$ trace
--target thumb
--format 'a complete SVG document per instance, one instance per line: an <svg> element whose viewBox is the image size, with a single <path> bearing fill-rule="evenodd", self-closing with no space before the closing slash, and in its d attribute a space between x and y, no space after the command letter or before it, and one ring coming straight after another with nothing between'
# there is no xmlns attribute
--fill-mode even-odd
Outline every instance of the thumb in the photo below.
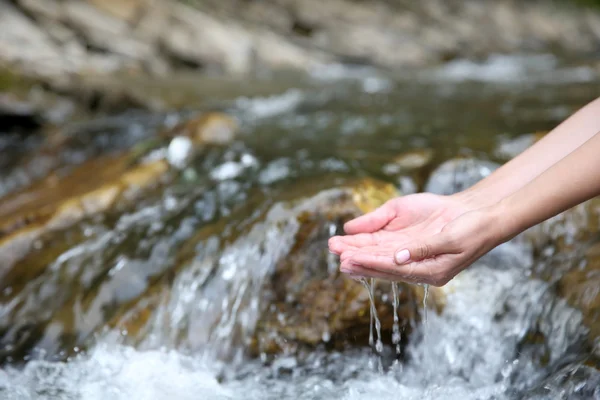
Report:
<svg viewBox="0 0 600 400"><path fill-rule="evenodd" d="M387 224L395 215L394 211L388 202L371 212L358 217L348 222L344 226L345 233L351 235L361 233L371 233L379 230Z"/></svg>
<svg viewBox="0 0 600 400"><path fill-rule="evenodd" d="M439 233L425 239L412 242L396 251L394 258L396 264L401 265L410 262L421 261L439 255L450 253L454 253L456 247L450 237L445 233Z"/></svg>

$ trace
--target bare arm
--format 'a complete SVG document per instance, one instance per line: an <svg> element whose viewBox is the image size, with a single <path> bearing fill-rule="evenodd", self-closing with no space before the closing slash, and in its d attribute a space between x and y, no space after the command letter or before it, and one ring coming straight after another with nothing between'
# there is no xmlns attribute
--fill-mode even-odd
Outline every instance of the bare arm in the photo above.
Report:
<svg viewBox="0 0 600 400"><path fill-rule="evenodd" d="M443 227L439 233L414 237L407 241L400 235L389 235L389 247L383 241L376 246L351 252L343 262L342 267L345 272L358 275L380 277L385 279L434 284L438 286L444 285L457 274L493 248L517 235L528 228L588 199L600 195L600 133L596 133L584 143L516 191L495 204L464 213Z"/></svg>
<svg viewBox="0 0 600 400"><path fill-rule="evenodd" d="M520 189L496 204L492 208L496 214L504 216L502 225L504 232L499 236L507 239L590 198L600 195L600 133L597 133L589 140Z"/></svg>
<svg viewBox="0 0 600 400"><path fill-rule="evenodd" d="M600 97L578 111L554 129L534 145L501 167L488 177L469 189L457 195L461 199L476 206L487 206L495 203L508 196L527 184L543 172L572 152L600 131Z"/></svg>

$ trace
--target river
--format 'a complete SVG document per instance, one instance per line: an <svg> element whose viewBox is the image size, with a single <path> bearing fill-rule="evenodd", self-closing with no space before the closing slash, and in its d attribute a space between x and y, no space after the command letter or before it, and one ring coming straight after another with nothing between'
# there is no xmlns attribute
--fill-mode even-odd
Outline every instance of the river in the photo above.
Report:
<svg viewBox="0 0 600 400"><path fill-rule="evenodd" d="M246 94L243 87L223 100L210 99L197 109L158 115L134 111L121 115L68 124L66 128L92 137L63 153L61 164L70 165L103 152L127 148L150 137L161 126L170 126L199 110L218 110L236 118L240 131L229 145L201 154L165 188L137 202L135 207L100 218L83 218L74 229L43 245L57 247L35 274L20 282L11 271L12 285L4 284L0 313L4 366L0 372L0 399L314 399L600 399L600 372L587 342L587 330L582 313L556 294L549 269L579 261L581 253L574 251L559 259L534 251L531 244L519 237L495 249L442 289L446 304L440 314L429 309L426 321L415 322L398 361L390 345L378 356L365 341L341 350L322 347L297 355L248 357L245 350L256 323L263 283L277 262L294 246L294 233L278 224L256 224L270 210L269 218L285 221L289 215L273 206L297 181L316 185L321 181L368 177L392 183L406 193L423 188L437 165L458 156L499 163L507 160L501 150L516 137L549 130L600 93L599 72L584 66L556 64L552 57L498 57L480 65L460 60L444 67L403 74L337 67L316 71L312 76L286 81L287 88L274 90L267 79L264 95ZM152 309L152 321L136 334L115 327L106 315L135 298L159 302ZM404 173L389 167L397 155L411 152L427 155L427 160ZM24 186L17 163L4 168L2 193ZM210 233L189 241L206 227ZM335 259L325 267L336 269Z"/></svg>

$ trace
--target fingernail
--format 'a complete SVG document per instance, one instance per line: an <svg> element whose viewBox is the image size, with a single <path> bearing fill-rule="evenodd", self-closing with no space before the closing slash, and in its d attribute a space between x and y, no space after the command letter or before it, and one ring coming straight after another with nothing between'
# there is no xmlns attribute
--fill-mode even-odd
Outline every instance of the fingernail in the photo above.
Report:
<svg viewBox="0 0 600 400"><path fill-rule="evenodd" d="M409 250L404 249L396 253L395 258L395 262L398 264L403 264L410 260L410 254Z"/></svg>
<svg viewBox="0 0 600 400"><path fill-rule="evenodd" d="M343 267L339 269L341 270L341 272L349 274L353 273L352 272L351 270Z"/></svg>

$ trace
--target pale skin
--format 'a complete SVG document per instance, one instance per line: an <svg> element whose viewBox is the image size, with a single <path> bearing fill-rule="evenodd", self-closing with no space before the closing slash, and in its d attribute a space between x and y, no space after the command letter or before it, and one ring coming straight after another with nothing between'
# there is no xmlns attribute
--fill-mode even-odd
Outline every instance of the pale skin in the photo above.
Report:
<svg viewBox="0 0 600 400"><path fill-rule="evenodd" d="M330 251L340 256L340 270L351 275L442 286L493 248L509 240L525 230L586 200L600 195L600 97L578 111L530 148L469 189L450 196L445 196L423 193L392 199L376 210L346 223L344 227L346 235L332 237L329 242Z"/></svg>

